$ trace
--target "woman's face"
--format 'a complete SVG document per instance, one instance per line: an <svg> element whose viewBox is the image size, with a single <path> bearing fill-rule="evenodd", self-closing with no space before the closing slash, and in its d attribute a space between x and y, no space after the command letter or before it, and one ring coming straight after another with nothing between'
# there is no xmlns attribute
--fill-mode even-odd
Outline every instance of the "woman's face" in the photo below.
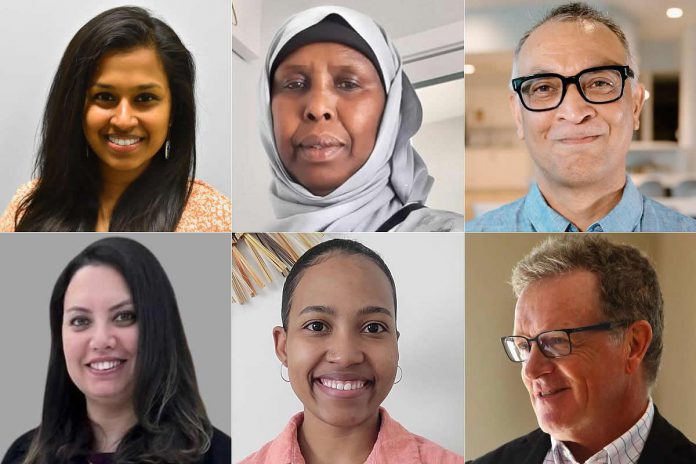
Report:
<svg viewBox="0 0 696 464"><path fill-rule="evenodd" d="M144 171L152 158L164 144L168 134L171 115L171 95L167 76L161 62L154 49L149 47L140 47L130 50L106 54L100 61L86 94L84 111L83 130L91 150L100 160L103 173L129 173L135 178Z"/></svg>
<svg viewBox="0 0 696 464"><path fill-rule="evenodd" d="M324 196L337 188L356 172L368 159L374 147L381 118L385 104L385 94L377 71L371 61L359 52L344 45L326 42L310 44L300 48L287 57L278 67L272 79L271 101L275 141L283 165L295 180L315 195Z"/></svg>
<svg viewBox="0 0 696 464"><path fill-rule="evenodd" d="M129 289L122 275L112 267L104 265L87 265L76 271L65 292L62 331L63 347L68 373L72 381L85 396L88 402L120 406L130 406L134 387L138 339L138 327L136 314Z"/></svg>
<svg viewBox="0 0 696 464"><path fill-rule="evenodd" d="M383 271L369 259L359 255L336 254L306 269L295 290L289 315L287 333L280 326L274 329L277 356L287 367L292 388L304 406L306 421L309 416L336 427L355 427L377 418L379 407L393 386L399 359L394 305L391 285Z"/></svg>

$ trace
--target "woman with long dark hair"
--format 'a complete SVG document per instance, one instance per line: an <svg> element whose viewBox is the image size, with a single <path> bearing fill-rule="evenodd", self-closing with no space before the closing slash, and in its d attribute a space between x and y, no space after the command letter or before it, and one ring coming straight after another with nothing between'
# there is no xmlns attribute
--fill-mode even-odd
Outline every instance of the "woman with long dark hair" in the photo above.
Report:
<svg viewBox="0 0 696 464"><path fill-rule="evenodd" d="M195 178L196 149L195 144L196 117L194 91L195 68L192 56L172 29L147 11L137 7L118 7L99 14L82 27L71 40L61 60L50 90L42 122L41 141L34 168L36 179L20 187L0 220L0 231L230 231L230 201L209 185Z"/></svg>
<svg viewBox="0 0 696 464"><path fill-rule="evenodd" d="M229 464L231 460L230 438L211 425L199 394L194 368L172 287L160 263L146 247L131 239L113 236L93 243L71 260L57 279L50 301L51 344L41 424L15 441L3 459L2 464L54 464L219 463Z"/></svg>

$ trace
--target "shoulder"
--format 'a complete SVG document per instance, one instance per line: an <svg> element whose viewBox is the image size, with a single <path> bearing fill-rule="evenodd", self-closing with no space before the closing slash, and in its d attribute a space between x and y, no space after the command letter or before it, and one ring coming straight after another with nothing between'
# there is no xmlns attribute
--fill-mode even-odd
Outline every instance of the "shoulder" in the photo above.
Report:
<svg viewBox="0 0 696 464"><path fill-rule="evenodd" d="M289 422L278 436L258 450L241 461L239 464L276 464L280 462L304 462L297 440L297 430L303 420L304 416L302 411L291 418Z"/></svg>
<svg viewBox="0 0 696 464"><path fill-rule="evenodd" d="M663 462L661 460L669 458L668 462L678 464L685 463L692 463L696 462L696 444L692 442L680 431L668 422L659 412L655 406L655 414L652 425L641 456L639 463Z"/></svg>
<svg viewBox="0 0 696 464"><path fill-rule="evenodd" d="M422 462L426 463L449 464L463 464L464 460L463 457L453 452L448 450L433 442L423 437L413 434L412 435L416 442Z"/></svg>
<svg viewBox="0 0 696 464"><path fill-rule="evenodd" d="M10 202L0 218L0 232L13 232L15 228L15 215L20 203L35 189L38 180L35 179L19 186Z"/></svg>
<svg viewBox="0 0 696 464"><path fill-rule="evenodd" d="M550 436L539 429L537 429L532 432L509 442L490 452L472 461L472 464L501 464L512 463L516 464L524 462L533 462L537 463L542 462L545 455L551 447ZM520 457L525 457L530 458L526 461L521 461Z"/></svg>
<svg viewBox="0 0 696 464"><path fill-rule="evenodd" d="M177 232L227 232L231 231L231 203L229 199L218 191L213 187L202 180L197 179L192 181L192 190L183 212L181 219L176 229Z"/></svg>
<svg viewBox="0 0 696 464"><path fill-rule="evenodd" d="M9 448L2 461L2 464L20 464L27 453L32 440L37 429L33 429L25 433L15 440Z"/></svg>
<svg viewBox="0 0 696 464"><path fill-rule="evenodd" d="M202 464L227 464L231 462L231 439L228 435L216 428L214 428L209 449L204 456Z"/></svg>
<svg viewBox="0 0 696 464"><path fill-rule="evenodd" d="M696 220L680 213L650 198L644 196L644 210L641 227L641 231L668 232L691 232L696 231Z"/></svg>
<svg viewBox="0 0 696 464"><path fill-rule="evenodd" d="M467 222L465 228L467 232L511 232L520 231L518 225L526 197L522 197L514 201L501 206Z"/></svg>
<svg viewBox="0 0 696 464"><path fill-rule="evenodd" d="M423 207L409 213L407 217L396 227L392 230L400 232L463 232L464 228L464 219L462 215L454 212Z"/></svg>

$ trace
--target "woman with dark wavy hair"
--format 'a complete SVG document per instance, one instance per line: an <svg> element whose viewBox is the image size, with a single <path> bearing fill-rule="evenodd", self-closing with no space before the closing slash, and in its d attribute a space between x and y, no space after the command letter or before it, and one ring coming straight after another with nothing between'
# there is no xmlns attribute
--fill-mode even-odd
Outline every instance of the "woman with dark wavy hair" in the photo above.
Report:
<svg viewBox="0 0 696 464"><path fill-rule="evenodd" d="M195 178L195 130L196 120L194 90L195 68L192 56L172 29L147 11L137 7L118 7L99 14L82 27L69 43L53 80L43 116L40 146L34 168L36 179L20 187L0 220L0 231L230 231L230 201L209 185Z"/></svg>
<svg viewBox="0 0 696 464"><path fill-rule="evenodd" d="M159 464L214 463L231 463L230 438L210 424L198 390L195 373L173 290L165 272L156 258L146 247L131 239L113 237L100 240L89 246L68 263L55 284L50 302L51 345L41 424L15 441L3 459L2 464L111 464L155 463Z"/></svg>

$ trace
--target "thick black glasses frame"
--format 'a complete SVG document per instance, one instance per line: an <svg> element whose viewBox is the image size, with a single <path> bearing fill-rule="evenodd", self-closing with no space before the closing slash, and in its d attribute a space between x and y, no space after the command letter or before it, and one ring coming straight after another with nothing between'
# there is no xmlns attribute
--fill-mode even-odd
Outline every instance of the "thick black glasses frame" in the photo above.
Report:
<svg viewBox="0 0 696 464"><path fill-rule="evenodd" d="M512 85L513 89L518 95L523 105L527 110L535 112L540 112L552 110L558 108L562 103L567 92L567 88L569 84L575 84L579 93L586 102L593 104L604 104L611 103L620 99L623 95L625 87L625 80L636 76L629 66L611 65L594 67L583 70L574 76L568 77L553 73L543 73L512 79ZM620 95L611 100L598 102L590 100L584 93L580 85L579 80L580 76L586 73L591 72L602 71L603 70L614 70L620 72L622 77L622 83ZM521 92L521 88L523 83L529 80L547 77L552 77L559 78L563 84L562 92L560 100L557 105L548 108L540 109L534 109L527 106Z"/></svg>
<svg viewBox="0 0 696 464"><path fill-rule="evenodd" d="M538 339L543 335L550 332L564 332L568 335L569 347L569 351L567 354L558 356L549 356L543 349L539 348L540 352L546 357L551 359L566 356L572 353L573 344L570 335L574 333L589 331L607 331L632 323L629 321L620 321L616 322L608 322L592 325L575 328L563 329L555 329L543 331L533 338L528 338L520 335L506 336L500 338L503 345L505 353L512 362L523 362L526 360L516 360L511 358L506 345L506 340L512 338L521 338L526 340L529 347L529 351L531 356L532 342L539 344Z"/></svg>

